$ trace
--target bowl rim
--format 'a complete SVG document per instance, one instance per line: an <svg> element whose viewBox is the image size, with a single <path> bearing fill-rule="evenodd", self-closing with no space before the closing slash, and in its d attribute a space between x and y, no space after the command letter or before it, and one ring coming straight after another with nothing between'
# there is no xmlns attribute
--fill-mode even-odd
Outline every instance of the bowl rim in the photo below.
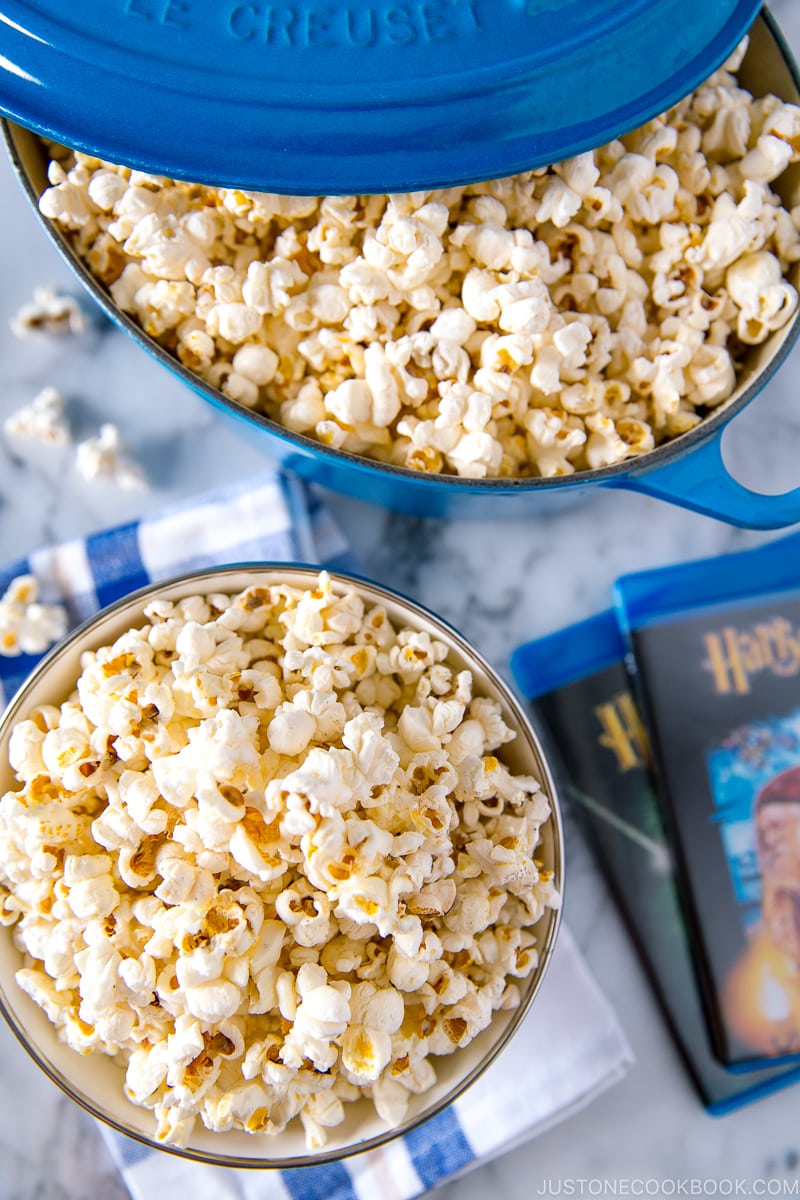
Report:
<svg viewBox="0 0 800 1200"><path fill-rule="evenodd" d="M433 474L382 462L362 454L332 448L305 434L294 432L279 422L232 400L193 372L115 304L106 288L98 281L72 245L67 234L39 211L39 194L23 162L16 140L20 132L45 141L40 135L4 117L0 120L2 137L14 171L43 228L61 256L110 319L140 344L149 354L192 389L233 418L295 448L307 457L331 461L338 469L347 468L387 477L399 485L410 485L440 493L454 488L467 493L510 495L539 489L562 490L596 484L614 485L655 471L711 441L767 384L785 360L800 335L800 304L786 325L773 333L763 346L773 339L777 342L767 360L738 395L734 393L700 420L696 426L643 454L605 467L575 472L570 475L472 479L445 473ZM800 67L770 10L764 5L749 31L761 23L789 73L800 97Z"/></svg>
<svg viewBox="0 0 800 1200"><path fill-rule="evenodd" d="M545 910L550 914L543 940L536 944L539 960L531 983L504 1030L482 1059L436 1103L393 1128L341 1148L313 1152L305 1156L247 1157L161 1143L115 1119L55 1066L26 1032L9 999L4 982L0 979L0 1013L25 1051L57 1087L96 1119L148 1148L210 1165L247 1169L290 1169L323 1165L376 1149L407 1134L448 1108L481 1077L508 1044L532 1006L551 963L562 921L564 892L564 834L559 791L541 741L516 692L452 625L422 604L354 572L327 571L334 582L354 587L371 602L390 602L440 629L469 666L473 661L499 693L535 761L541 784L549 798L551 811L546 823L550 827L553 845L554 879L562 901L559 908ZM298 581L317 579L322 568L305 563L242 562L182 573L134 590L87 618L43 657L0 714L0 748L4 748L20 712L33 689L62 657L128 608L137 610L140 619L142 606L160 592L195 584L208 595L215 580L242 572L296 576ZM217 591L236 586L221 583Z"/></svg>

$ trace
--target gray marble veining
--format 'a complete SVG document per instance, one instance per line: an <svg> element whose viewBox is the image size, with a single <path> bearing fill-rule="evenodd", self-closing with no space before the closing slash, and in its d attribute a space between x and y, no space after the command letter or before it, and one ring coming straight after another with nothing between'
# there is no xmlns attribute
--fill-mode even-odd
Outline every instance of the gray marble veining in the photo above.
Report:
<svg viewBox="0 0 800 1200"><path fill-rule="evenodd" d="M80 339L16 342L8 331L8 318L39 284L51 280L74 292L77 287L27 210L6 164L0 162L0 209L4 216L0 250L0 417L29 401L40 387L52 383L67 395L72 424L80 438L95 432L103 419L116 421L153 483L147 494L118 492L112 485L83 483L75 472L70 451L25 444L0 435L0 560L17 557L45 541L73 536L123 520L263 467L267 455L219 423L203 403L102 320ZM455 624L503 671L514 646L606 606L612 581L624 572L753 545L762 538L633 494L607 492L557 516L522 523L413 521L340 496L328 497L367 574L418 599ZM568 920L634 1046L638 1064L625 1081L576 1118L441 1191L442 1200L482 1200L488 1194L528 1200L546 1179L796 1179L800 1165L798 1092L788 1091L719 1121L703 1114L607 893L576 831L569 829ZM3 1026L0 1030L0 1200L121 1200L125 1193L92 1122L42 1076ZM738 417L724 439L729 465L745 483L775 492L800 483L799 348L763 395ZM796 50L800 48L800 6L796 0L776 0L774 8Z"/></svg>

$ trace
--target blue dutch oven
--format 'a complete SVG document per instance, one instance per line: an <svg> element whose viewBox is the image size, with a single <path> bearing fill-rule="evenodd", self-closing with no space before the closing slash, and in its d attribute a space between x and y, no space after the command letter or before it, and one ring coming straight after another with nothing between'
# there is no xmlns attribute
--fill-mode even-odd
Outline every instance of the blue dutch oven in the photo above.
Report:
<svg viewBox="0 0 800 1200"><path fill-rule="evenodd" d="M0 17L0 101L9 153L35 208L46 181L46 150L34 131L101 157L171 177L290 194L337 194L426 189L507 175L560 159L597 145L651 118L700 84L734 48L759 10L758 0L659 0L420 0L270 5L198 0L122 0L111 13L105 0L85 0L78 12L65 17L57 0L30 5L8 0ZM323 446L235 403L193 375L115 306L56 227L41 220L60 252L108 315L163 364L297 474L326 486L413 515L471 517L542 515L600 486L642 492L744 527L780 528L800 521L800 488L777 497L754 493L728 475L719 443L726 423L758 393L784 360L800 331L800 315L749 354L733 397L689 432L638 458L606 468L555 478L473 480L415 472ZM740 78L751 91L800 102L800 76L773 19L764 11L755 22Z"/></svg>

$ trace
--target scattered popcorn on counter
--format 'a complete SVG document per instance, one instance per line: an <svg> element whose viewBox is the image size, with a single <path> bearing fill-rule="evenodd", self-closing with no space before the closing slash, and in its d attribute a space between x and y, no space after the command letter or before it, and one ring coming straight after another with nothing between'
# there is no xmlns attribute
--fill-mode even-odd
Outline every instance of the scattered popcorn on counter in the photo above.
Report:
<svg viewBox="0 0 800 1200"><path fill-rule="evenodd" d="M769 95L754 100L734 76L746 48L745 41L724 67L675 108L621 139L555 166L474 186L395 196L287 197L174 182L78 154L52 163L40 210L70 233L75 248L121 308L189 368L228 397L328 446L429 473L449 472L468 478L564 475L622 462L690 429L733 394L744 351L787 323L797 308L795 265L800 258L800 206L787 212L769 186L800 154L800 108Z"/></svg>
<svg viewBox="0 0 800 1200"><path fill-rule="evenodd" d="M41 604L38 599L39 592L37 580L31 575L22 575L13 580L0 600L0 656L15 657L21 654L41 654L57 641L64 636L67 630L67 615L65 609L58 605Z"/></svg>
<svg viewBox="0 0 800 1200"><path fill-rule="evenodd" d="M299 1115L310 1149L322 1147L350 1101L368 1096L389 1126L402 1122L410 1096L435 1084L435 1058L464 1046L489 1025L494 1011L517 1006L522 981L539 962L533 925L561 900L536 851L550 805L536 778L512 775L500 748L515 737L494 700L473 696L473 675L450 659L448 648L421 630L393 627L385 611L322 573L313 587L251 586L238 595L216 594L150 602L142 625L84 657L76 690L63 705L39 707L12 732L9 757L21 787L0 799L0 916L25 959L16 979L78 1052L101 1051L126 1065L125 1095L154 1112L159 1140L184 1145L198 1116L209 1130L277 1133Z"/></svg>
<svg viewBox="0 0 800 1200"><path fill-rule="evenodd" d="M63 396L56 388L46 387L28 404L6 418L4 422L4 429L7 434L35 439L52 445L65 445L70 443L72 439L70 427L65 415Z"/></svg>
<svg viewBox="0 0 800 1200"><path fill-rule="evenodd" d="M71 296L58 293L51 284L34 288L32 301L25 303L10 321L10 329L17 338L24 338L38 334L57 336L82 333L86 326L84 314L78 302Z"/></svg>
<svg viewBox="0 0 800 1200"><path fill-rule="evenodd" d="M122 453L124 448L118 428L113 424L108 423L102 425L98 436L79 443L76 449L76 467L83 478L88 481L107 479L112 481L124 490L146 490L148 486L146 478L140 466Z"/></svg>

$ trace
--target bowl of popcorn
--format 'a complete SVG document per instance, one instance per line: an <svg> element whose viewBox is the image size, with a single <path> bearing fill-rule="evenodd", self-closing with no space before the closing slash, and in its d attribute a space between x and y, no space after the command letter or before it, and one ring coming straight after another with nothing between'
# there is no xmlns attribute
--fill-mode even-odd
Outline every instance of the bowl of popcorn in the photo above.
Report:
<svg viewBox="0 0 800 1200"><path fill-rule="evenodd" d="M719 445L723 425L757 393L785 356L800 327L797 305L800 212L794 166L800 159L800 107L796 68L773 22L765 13L730 60L661 115L584 153L491 182L382 194L300 196L189 183L64 149L12 125L6 135L21 178L58 248L108 314L163 363L302 475L395 508L427 515L491 515L501 511L540 513L596 484L644 491L743 525L776 526L800 520L800 495L760 497L737 484L724 470Z"/></svg>
<svg viewBox="0 0 800 1200"><path fill-rule="evenodd" d="M90 1112L136 1139L203 1161L251 1167L316 1163L382 1144L439 1111L478 1078L509 1040L534 1000L557 938L563 877L561 825L553 783L535 735L510 691L456 632L416 605L365 581L301 568L250 566L212 570L143 590L103 611L52 652L13 700L0 727L0 1007L19 1040L52 1080Z"/></svg>

